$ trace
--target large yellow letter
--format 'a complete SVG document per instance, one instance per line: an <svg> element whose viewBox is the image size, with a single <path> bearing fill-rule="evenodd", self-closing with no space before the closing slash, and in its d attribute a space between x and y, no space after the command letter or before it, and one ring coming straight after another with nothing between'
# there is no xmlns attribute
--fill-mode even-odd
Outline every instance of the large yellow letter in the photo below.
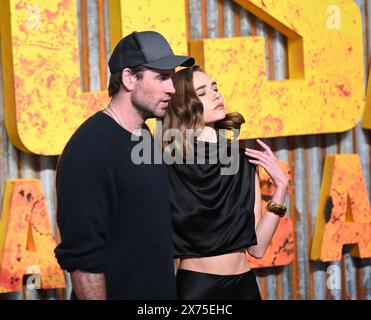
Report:
<svg viewBox="0 0 371 320"><path fill-rule="evenodd" d="M326 156L319 201L315 230L312 243L311 256L311 260L332 261L340 260L342 255L342 247L346 244L353 244L352 255L361 258L367 258L371 257L371 214L369 200L363 175L360 160L358 155L348 154L346 155L332 155Z"/></svg>
<svg viewBox="0 0 371 320"><path fill-rule="evenodd" d="M289 80L267 81L266 69L265 38L259 36L249 37L208 39L192 41L190 46L192 55L197 56L197 61L217 81L226 101L226 105L229 111L238 111L244 115L247 126L242 126L241 139L295 135L327 133L345 131L355 126L361 118L364 108L364 69L362 39L362 20L357 4L352 0L339 1L327 0L320 1L272 0L234 0L239 4L285 35L288 40L288 62Z"/></svg>
<svg viewBox="0 0 371 320"><path fill-rule="evenodd" d="M23 151L46 155L59 155L65 144L75 130L86 118L106 105L109 99L106 92L85 93L80 91L80 73L77 27L76 1L56 0L45 1L37 0L6 0L1 3L0 12L1 34L5 93L6 122L7 130L11 140L15 146ZM134 30L154 30L162 32L169 41L177 54L187 53L185 2L165 0L160 1L112 0L110 4L111 39L113 48L122 37Z"/></svg>
<svg viewBox="0 0 371 320"><path fill-rule="evenodd" d="M225 39L207 39L191 46L199 61L212 76L218 80L229 110L240 111L246 117L248 126L243 126L241 138L267 137L344 131L354 126L359 120L364 110L362 37L361 16L355 3L350 0L342 1L337 4L329 0L319 2L286 0L281 2L279 7L274 0L235 0L241 5L287 36L289 60L289 80L267 82L264 55L264 39L260 37ZM81 93L79 87L80 80L79 69L76 10L74 1L54 0L46 2L39 0L25 0L21 2L5 0L0 9L7 130L13 143L21 150L46 155L55 155L60 153L69 137L83 120L106 104L107 100L106 93ZM185 13L185 1L155 1L111 0L110 5L111 35L113 47L121 37L134 30L152 29L162 32L170 41L175 53L182 54L187 52Z"/></svg>
<svg viewBox="0 0 371 320"><path fill-rule="evenodd" d="M76 1L54 0L45 1L39 0L5 0L1 2L0 12L2 57L3 67L5 114L7 131L13 144L23 151L46 155L56 155L60 154L66 142L79 125L89 116L96 111L103 108L108 100L106 92L86 93L80 92L80 73L78 44Z"/></svg>
<svg viewBox="0 0 371 320"><path fill-rule="evenodd" d="M371 129L371 85L370 80L371 72L371 68L370 68L369 72L367 88L366 102L364 114L363 119L362 127L366 129Z"/></svg>
<svg viewBox="0 0 371 320"><path fill-rule="evenodd" d="M44 289L59 288L64 288L65 284L64 275L57 262L54 253L54 249L56 245L40 180L32 179L20 179L16 180L8 180L6 184L0 228L0 293L16 291L21 290L23 276L27 274L40 273L41 277L41 283L40 288Z"/></svg>

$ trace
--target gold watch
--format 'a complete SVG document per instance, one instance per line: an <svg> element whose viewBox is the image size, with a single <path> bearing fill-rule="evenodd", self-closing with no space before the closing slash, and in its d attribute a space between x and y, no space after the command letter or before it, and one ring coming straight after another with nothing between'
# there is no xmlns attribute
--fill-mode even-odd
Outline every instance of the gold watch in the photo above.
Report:
<svg viewBox="0 0 371 320"><path fill-rule="evenodd" d="M286 205L277 204L271 200L269 200L267 204L267 211L271 212L279 216L279 217L283 217L286 213L287 209Z"/></svg>

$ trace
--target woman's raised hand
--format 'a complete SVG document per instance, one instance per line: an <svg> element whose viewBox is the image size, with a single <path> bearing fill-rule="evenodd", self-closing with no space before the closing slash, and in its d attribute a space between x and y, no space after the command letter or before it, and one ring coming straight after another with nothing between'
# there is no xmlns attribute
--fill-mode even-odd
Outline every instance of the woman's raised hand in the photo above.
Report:
<svg viewBox="0 0 371 320"><path fill-rule="evenodd" d="M265 151L261 151L249 148L245 148L245 154L250 157L254 158L256 159L249 159L249 162L262 166L264 168L271 178L276 187L288 188L289 181L286 175L280 166L278 161L274 154L268 145L259 139L255 140L262 146Z"/></svg>

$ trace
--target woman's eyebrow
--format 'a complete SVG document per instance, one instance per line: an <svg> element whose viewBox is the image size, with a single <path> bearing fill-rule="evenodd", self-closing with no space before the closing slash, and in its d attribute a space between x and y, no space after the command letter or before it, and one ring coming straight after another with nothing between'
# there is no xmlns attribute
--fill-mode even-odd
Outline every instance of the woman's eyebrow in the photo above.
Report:
<svg viewBox="0 0 371 320"><path fill-rule="evenodd" d="M204 89L206 86L206 84L205 84L201 86L197 88L196 87L196 91L201 90L199 89ZM214 80L211 84L211 88L213 86L217 86L217 84Z"/></svg>
<svg viewBox="0 0 371 320"><path fill-rule="evenodd" d="M199 89L203 89L207 86L205 85L203 85L201 86L197 88L196 87L196 91L201 90Z"/></svg>

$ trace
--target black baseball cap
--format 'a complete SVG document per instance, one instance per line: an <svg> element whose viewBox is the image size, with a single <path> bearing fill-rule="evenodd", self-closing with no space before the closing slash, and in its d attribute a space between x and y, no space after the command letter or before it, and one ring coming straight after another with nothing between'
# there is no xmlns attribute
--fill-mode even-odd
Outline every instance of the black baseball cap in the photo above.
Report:
<svg viewBox="0 0 371 320"><path fill-rule="evenodd" d="M111 74L122 71L124 68L142 65L154 69L173 69L176 67L181 66L190 67L195 63L194 57L175 55L174 54L168 42L160 33L153 31L144 31L142 32L133 32L119 41L114 50L110 58L108 63Z"/></svg>

